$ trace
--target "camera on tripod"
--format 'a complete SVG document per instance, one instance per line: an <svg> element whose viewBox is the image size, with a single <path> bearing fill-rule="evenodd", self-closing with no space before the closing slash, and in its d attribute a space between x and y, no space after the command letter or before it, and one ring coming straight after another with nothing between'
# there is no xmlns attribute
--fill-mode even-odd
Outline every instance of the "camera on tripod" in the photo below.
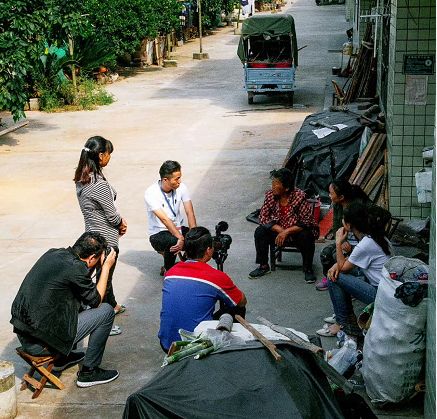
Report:
<svg viewBox="0 0 437 419"><path fill-rule="evenodd" d="M217 265L217 269L223 271L223 265L228 255L228 250L232 242L232 237L228 234L223 234L228 228L228 223L224 221L220 221L215 227L215 236L212 237L213 241L214 252L212 257L215 261Z"/></svg>

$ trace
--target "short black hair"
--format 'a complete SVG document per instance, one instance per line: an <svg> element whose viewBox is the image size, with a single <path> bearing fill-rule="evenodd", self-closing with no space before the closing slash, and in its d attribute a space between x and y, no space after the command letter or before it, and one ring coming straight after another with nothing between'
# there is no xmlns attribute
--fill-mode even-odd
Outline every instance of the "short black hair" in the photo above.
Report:
<svg viewBox="0 0 437 419"><path fill-rule="evenodd" d="M108 246L106 239L99 233L95 232L85 232L80 236L72 247L73 251L81 258L84 259L94 254L99 257L102 253Z"/></svg>
<svg viewBox="0 0 437 419"><path fill-rule="evenodd" d="M191 259L199 259L203 257L208 247L212 247L212 237L210 231L204 227L199 226L193 228L189 230L185 237L185 249L187 257Z"/></svg>
<svg viewBox="0 0 437 419"><path fill-rule="evenodd" d="M273 179L279 180L286 189L292 190L294 189L295 179L293 174L289 169L285 168L279 168L281 169L276 169L271 171L270 174L270 178Z"/></svg>
<svg viewBox="0 0 437 419"><path fill-rule="evenodd" d="M181 170L181 166L177 161L167 160L161 166L159 170L160 177L161 179L170 177L173 173Z"/></svg>

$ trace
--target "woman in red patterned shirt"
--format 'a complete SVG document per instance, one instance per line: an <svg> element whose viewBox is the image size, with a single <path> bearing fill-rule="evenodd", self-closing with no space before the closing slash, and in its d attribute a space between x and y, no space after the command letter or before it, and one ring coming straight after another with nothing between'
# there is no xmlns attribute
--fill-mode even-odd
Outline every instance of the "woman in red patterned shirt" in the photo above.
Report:
<svg viewBox="0 0 437 419"><path fill-rule="evenodd" d="M272 189L266 192L265 199L259 215L260 224L255 231L256 262L260 266L248 274L250 278L257 278L271 272L268 262L269 246L274 243L278 246L282 246L291 242L298 248L302 255L306 283L314 283L316 279L312 267L315 245L315 240L319 234L319 229L314 219L312 206L307 200L305 193L301 190L294 187L294 179L291 171L285 168L271 171L270 176L272 180Z"/></svg>

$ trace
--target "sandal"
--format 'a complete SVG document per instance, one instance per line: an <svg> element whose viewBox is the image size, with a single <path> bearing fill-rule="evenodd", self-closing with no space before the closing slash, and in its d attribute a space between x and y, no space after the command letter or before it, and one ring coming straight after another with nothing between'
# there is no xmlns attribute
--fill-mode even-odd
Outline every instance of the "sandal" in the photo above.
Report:
<svg viewBox="0 0 437 419"><path fill-rule="evenodd" d="M325 323L322 329L317 330L316 333L321 336L326 337L336 337L338 332L335 332L335 333L331 331L331 326L335 326ZM339 330L341 330L341 325L340 328Z"/></svg>
<svg viewBox="0 0 437 419"><path fill-rule="evenodd" d="M122 332L119 326L115 325L113 325L109 335L110 336L120 335Z"/></svg>
<svg viewBox="0 0 437 419"><path fill-rule="evenodd" d="M115 315L121 314L122 313L126 311L126 306L122 304L118 306L120 307L117 311L114 307L114 311Z"/></svg>

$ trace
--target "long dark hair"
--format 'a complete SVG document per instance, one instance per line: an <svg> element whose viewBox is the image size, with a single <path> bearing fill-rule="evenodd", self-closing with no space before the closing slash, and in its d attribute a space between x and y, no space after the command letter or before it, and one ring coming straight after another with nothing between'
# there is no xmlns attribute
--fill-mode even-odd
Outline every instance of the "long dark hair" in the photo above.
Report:
<svg viewBox="0 0 437 419"><path fill-rule="evenodd" d="M340 196L341 194L346 202L350 202L356 200L362 201L363 203L370 202L369 198L365 192L364 192L360 186L348 183L350 182L343 178L334 179L331 184L336 194Z"/></svg>
<svg viewBox="0 0 437 419"><path fill-rule="evenodd" d="M104 153L108 152L112 154L113 148L112 142L100 136L93 136L87 140L81 152L79 162L75 172L74 181L84 184L90 183L91 179L91 173L96 178L98 174L104 178L100 164L99 157L99 153Z"/></svg>
<svg viewBox="0 0 437 419"><path fill-rule="evenodd" d="M364 204L360 202L353 202L343 210L343 220L360 232L369 236L380 246L386 255L391 255L390 247L385 235L385 231L387 224L391 218L391 214L386 210L374 204Z"/></svg>

